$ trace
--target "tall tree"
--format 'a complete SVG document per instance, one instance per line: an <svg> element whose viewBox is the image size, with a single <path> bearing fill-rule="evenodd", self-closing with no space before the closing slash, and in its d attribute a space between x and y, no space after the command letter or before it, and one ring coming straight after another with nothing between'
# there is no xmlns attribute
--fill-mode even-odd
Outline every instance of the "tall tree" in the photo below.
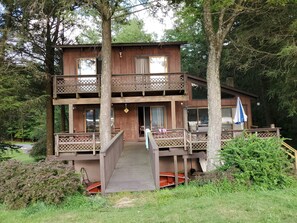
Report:
<svg viewBox="0 0 297 223"><path fill-rule="evenodd" d="M243 11L243 6L244 0L232 1L222 1L204 0L202 5L203 7L203 21L205 33L209 44L208 59L206 77L207 75L208 103L209 123L207 149L207 170L210 171L216 169L219 164L219 159L218 154L221 147L221 136L222 126L221 122L222 118L221 113L221 99L220 76L220 66L222 51L226 36L230 30L236 17Z"/></svg>

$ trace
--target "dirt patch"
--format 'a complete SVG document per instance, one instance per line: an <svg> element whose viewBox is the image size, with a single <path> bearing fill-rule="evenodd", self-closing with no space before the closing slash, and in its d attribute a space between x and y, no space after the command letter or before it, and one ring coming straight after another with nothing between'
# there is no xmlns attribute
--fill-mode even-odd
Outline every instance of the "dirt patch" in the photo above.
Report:
<svg viewBox="0 0 297 223"><path fill-rule="evenodd" d="M127 197L124 197L122 198L115 203L114 207L117 208L122 208L133 207L135 204L136 199L132 199Z"/></svg>

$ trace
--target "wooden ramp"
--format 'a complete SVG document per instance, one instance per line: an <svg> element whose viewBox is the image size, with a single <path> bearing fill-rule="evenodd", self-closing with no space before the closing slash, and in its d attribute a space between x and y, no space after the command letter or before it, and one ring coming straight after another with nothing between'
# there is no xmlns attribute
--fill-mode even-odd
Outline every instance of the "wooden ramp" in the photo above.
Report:
<svg viewBox="0 0 297 223"><path fill-rule="evenodd" d="M152 170L150 164L148 151L146 150L144 142L125 142L124 149L118 162L111 178L108 184L106 189L106 193L120 192L127 191L138 191L155 190L154 179L153 181Z"/></svg>

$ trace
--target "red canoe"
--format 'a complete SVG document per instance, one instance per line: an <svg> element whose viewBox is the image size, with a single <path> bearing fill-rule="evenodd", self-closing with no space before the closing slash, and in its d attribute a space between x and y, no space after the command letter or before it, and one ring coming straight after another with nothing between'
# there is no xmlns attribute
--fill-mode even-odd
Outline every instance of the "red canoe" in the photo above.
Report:
<svg viewBox="0 0 297 223"><path fill-rule="evenodd" d="M160 172L160 188L163 188L173 186L175 185L175 174L172 172ZM178 184L186 182L185 181L185 175L181 173L179 174L178 175Z"/></svg>
<svg viewBox="0 0 297 223"><path fill-rule="evenodd" d="M86 189L89 194L93 194L100 193L101 191L101 182L99 181L97 182L91 183Z"/></svg>

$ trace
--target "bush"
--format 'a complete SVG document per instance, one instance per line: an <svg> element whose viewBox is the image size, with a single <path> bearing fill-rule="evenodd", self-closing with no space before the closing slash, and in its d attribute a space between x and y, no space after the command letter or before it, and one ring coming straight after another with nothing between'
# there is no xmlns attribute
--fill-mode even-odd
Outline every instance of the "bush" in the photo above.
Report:
<svg viewBox="0 0 297 223"><path fill-rule="evenodd" d="M282 139L276 138L269 138L267 139L259 138L254 135L250 135L247 137L238 137L228 143L223 148L221 152L221 158L224 164L221 168L223 170L228 170L233 169L234 173L233 174L234 178L240 183L266 189L282 188L290 185L293 181L293 177L289 176L292 170L290 162L285 152L281 148Z"/></svg>
<svg viewBox="0 0 297 223"><path fill-rule="evenodd" d="M35 160L36 161L45 160L46 156L46 135L42 136L36 143L35 142L30 152L30 156L32 156Z"/></svg>
<svg viewBox="0 0 297 223"><path fill-rule="evenodd" d="M37 202L43 202L46 204L59 204L68 196L82 191L79 177L72 168L64 164L56 162L43 162L28 164L24 164L14 160L10 160L0 163L0 180L1 184L0 191L0 203L3 203L10 208L15 209L22 208Z"/></svg>

